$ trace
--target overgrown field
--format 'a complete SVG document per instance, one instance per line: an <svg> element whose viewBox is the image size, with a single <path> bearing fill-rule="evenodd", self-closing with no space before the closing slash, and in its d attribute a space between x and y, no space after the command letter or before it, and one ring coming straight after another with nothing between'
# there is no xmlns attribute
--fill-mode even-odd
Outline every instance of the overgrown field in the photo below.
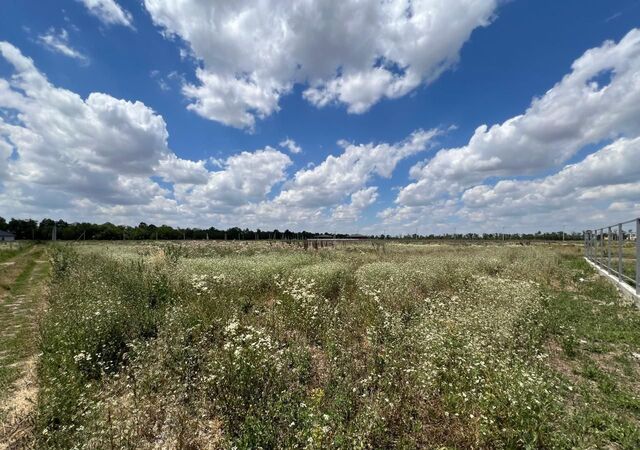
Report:
<svg viewBox="0 0 640 450"><path fill-rule="evenodd" d="M23 252L29 248L34 244L30 243L26 243L18 241L19 242L0 242L0 263L8 260Z"/></svg>
<svg viewBox="0 0 640 450"><path fill-rule="evenodd" d="M538 448L611 446L638 448L640 407L637 385L628 380L637 375L637 361L631 356L640 346L640 316L578 258L579 247L388 244L379 248L364 244L314 251L281 244L251 243L58 246L52 250L53 272L47 312L40 325L39 395L35 432L40 448ZM590 357L596 342L601 354L619 353L625 373L612 375ZM583 361L591 366L591 377L606 377L604 390L583 372Z"/></svg>

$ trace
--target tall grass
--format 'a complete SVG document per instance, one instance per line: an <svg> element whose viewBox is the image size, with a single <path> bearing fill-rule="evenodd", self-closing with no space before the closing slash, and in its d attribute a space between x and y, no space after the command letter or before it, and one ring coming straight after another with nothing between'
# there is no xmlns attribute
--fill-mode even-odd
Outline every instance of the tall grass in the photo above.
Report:
<svg viewBox="0 0 640 450"><path fill-rule="evenodd" d="M76 448L292 448L541 447L553 445L550 426L559 410L556 380L547 367L542 343L545 288L558 264L554 252L540 247L454 247L388 246L383 250L363 247L304 252L300 249L267 248L265 244L237 246L199 245L195 247L124 246L104 252L58 248L53 255L54 278L46 317L41 327L40 398L38 408L38 434L41 447Z"/></svg>

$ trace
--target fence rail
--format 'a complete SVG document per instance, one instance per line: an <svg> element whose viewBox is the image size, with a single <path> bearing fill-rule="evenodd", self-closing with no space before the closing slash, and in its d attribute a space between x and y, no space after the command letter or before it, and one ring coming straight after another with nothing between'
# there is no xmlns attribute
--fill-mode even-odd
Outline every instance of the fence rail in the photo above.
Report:
<svg viewBox="0 0 640 450"><path fill-rule="evenodd" d="M584 231L584 257L617 279L619 283L623 283L636 292L636 296L640 296L640 217L627 221L600 228ZM629 230L624 230L625 226L631 224Z"/></svg>

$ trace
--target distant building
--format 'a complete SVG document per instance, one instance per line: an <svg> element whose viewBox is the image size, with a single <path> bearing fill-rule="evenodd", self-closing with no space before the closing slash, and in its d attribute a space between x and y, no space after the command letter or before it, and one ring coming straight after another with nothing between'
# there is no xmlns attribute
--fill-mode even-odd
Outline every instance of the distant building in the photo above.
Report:
<svg viewBox="0 0 640 450"><path fill-rule="evenodd" d="M4 242L13 241L15 240L15 235L12 233L5 231L0 230L0 242Z"/></svg>

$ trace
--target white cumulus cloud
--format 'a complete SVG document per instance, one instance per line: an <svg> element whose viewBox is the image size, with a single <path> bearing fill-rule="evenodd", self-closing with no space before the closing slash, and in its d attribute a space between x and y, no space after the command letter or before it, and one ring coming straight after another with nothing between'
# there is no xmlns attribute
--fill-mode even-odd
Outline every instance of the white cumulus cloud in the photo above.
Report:
<svg viewBox="0 0 640 450"><path fill-rule="evenodd" d="M286 169L292 162L286 154L270 147L264 149L251 152L243 152L229 157L223 162L221 170L210 172L206 183L197 186L179 195L180 200L189 205L189 207L202 212L222 212L229 211L233 208L242 206L248 203L261 201L269 194L274 186L286 178Z"/></svg>
<svg viewBox="0 0 640 450"><path fill-rule="evenodd" d="M170 175L169 165L179 165L180 161L167 146L168 133L163 118L142 103L121 100L102 93L90 93L85 100L74 92L53 86L34 64L15 47L7 42L0 42L0 55L13 66L14 72L10 80L0 79L0 131L0 138L4 167L3 186L17 204L16 211L26 207L57 209L73 207L83 201L114 205L147 204L156 197L167 195L166 191L149 178L155 175L165 174L172 182L174 177L180 181L180 175ZM9 148L15 157L5 158Z"/></svg>
<svg viewBox="0 0 640 450"><path fill-rule="evenodd" d="M293 139L287 138L279 143L279 146L287 149L290 153L295 154L301 153L302 149Z"/></svg>
<svg viewBox="0 0 640 450"><path fill-rule="evenodd" d="M357 0L312 0L291 3L274 0L255 2L214 2L207 0L144 0L145 5L155 23L170 37L178 36L202 65L196 70L197 83L184 85L183 92L191 101L188 107L203 117L239 128L253 129L256 120L278 111L280 97L290 92L296 82L305 86L304 97L318 108L333 103L345 104L350 113L363 113L383 98L399 98L420 86L431 82L458 61L459 52L475 28L486 26L491 22L498 4L498 0L397 0L364 2Z"/></svg>
<svg viewBox="0 0 640 450"><path fill-rule="evenodd" d="M490 127L483 125L477 129L467 145L459 148L441 150L431 159L412 167L411 174L416 181L408 185L399 193L397 202L402 205L418 206L427 204L437 197L449 194L454 195L492 176L532 175L564 163L584 146L620 136L635 136L639 132L640 112L640 30L634 29L618 43L607 41L602 46L588 50L572 64L572 71L542 96L533 100L530 107L522 114Z"/></svg>
<svg viewBox="0 0 640 450"><path fill-rule="evenodd" d="M439 130L432 130L426 131L420 130L415 132L404 141L393 144L384 143L376 144L351 144L344 142L340 143L344 150L339 156L330 155L321 163L313 168L300 170L296 173L291 181L286 184L276 201L282 204L306 207L325 207L337 204L346 197L363 188L375 176L389 178L399 161L428 149L432 139L439 134Z"/></svg>
<svg viewBox="0 0 640 450"><path fill-rule="evenodd" d="M467 209L483 209L485 213L504 216L528 214L560 209L581 203L587 206L596 202L600 204L604 202L606 207L613 201L636 200L640 198L640 164L632 163L640 160L640 138L628 139L622 138L591 154L578 163L566 166L557 173L543 178L531 180L501 180L493 186L480 185L466 191L462 196L462 200Z"/></svg>
<svg viewBox="0 0 640 450"><path fill-rule="evenodd" d="M399 161L429 149L439 130L416 131L401 142L358 144L339 141L340 153L329 156L316 167L288 174L292 161L286 153L269 146L253 151L244 151L216 160L217 170L209 170L206 160L183 159L174 153L168 146L169 133L164 118L142 102L119 99L104 93L94 92L82 97L76 93L53 85L19 49L7 42L0 42L0 56L13 68L10 77L0 79L0 187L6 195L0 196L0 215L43 217L52 215L70 220L106 221L132 223L140 220L181 225L304 227L330 229L339 221L344 228L354 227L364 210L377 200L378 188L370 185L377 177L390 178ZM300 147L291 139L286 139L279 144L293 154Z"/></svg>
<svg viewBox="0 0 640 450"><path fill-rule="evenodd" d="M353 221L358 219L363 211L374 203L378 196L377 187L374 186L362 189L352 194L351 199L349 203L340 205L335 208L332 213L332 218L335 220L346 220Z"/></svg>

